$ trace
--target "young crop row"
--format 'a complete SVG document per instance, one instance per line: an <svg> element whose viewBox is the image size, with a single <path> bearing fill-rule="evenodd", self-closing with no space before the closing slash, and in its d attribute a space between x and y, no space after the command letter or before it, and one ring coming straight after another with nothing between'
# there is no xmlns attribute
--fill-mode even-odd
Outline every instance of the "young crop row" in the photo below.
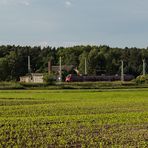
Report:
<svg viewBox="0 0 148 148"><path fill-rule="evenodd" d="M12 93L4 91L0 91L0 147L31 147L69 147L117 147L133 147L144 148L148 147L148 98L147 100L148 92L144 91L139 92L135 91L131 92L80 92L50 91L12 91Z"/></svg>
<svg viewBox="0 0 148 148"><path fill-rule="evenodd" d="M142 103L144 102L139 103L135 102L129 103L121 101L117 102L109 102L111 103L105 102L94 102L87 102L89 101L80 102L74 101L76 102L57 102L37 101L38 100L32 101L16 101L11 102L2 100L0 98L0 105L1 103L0 110L0 116L3 117L17 117L44 116L50 116L77 115L85 115L98 114L96 115L105 114L118 114L119 116L124 113L127 114L137 113L137 115L141 115L140 114L148 111L148 103Z"/></svg>
<svg viewBox="0 0 148 148"><path fill-rule="evenodd" d="M148 141L147 124L101 124L97 122L93 121L86 121L81 122L77 121L67 122L55 122L48 119L44 118L44 120L36 119L37 120L27 119L23 120L19 119L14 121L6 120L0 123L0 146L3 147L16 147L14 146L23 147L66 147L64 146L71 147L104 147L119 146L130 147L128 146L139 147L148 147L147 139Z"/></svg>

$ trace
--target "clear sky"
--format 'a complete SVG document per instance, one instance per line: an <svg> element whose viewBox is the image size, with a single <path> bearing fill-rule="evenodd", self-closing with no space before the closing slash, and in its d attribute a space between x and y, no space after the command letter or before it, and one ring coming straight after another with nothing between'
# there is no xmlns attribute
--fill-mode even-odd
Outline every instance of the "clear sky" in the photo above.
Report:
<svg viewBox="0 0 148 148"><path fill-rule="evenodd" d="M33 45L65 46L82 45L80 44L102 45L104 44L113 47L126 47L124 46L133 47L133 46L140 47L148 47L148 0L0 0L0 44Z"/></svg>

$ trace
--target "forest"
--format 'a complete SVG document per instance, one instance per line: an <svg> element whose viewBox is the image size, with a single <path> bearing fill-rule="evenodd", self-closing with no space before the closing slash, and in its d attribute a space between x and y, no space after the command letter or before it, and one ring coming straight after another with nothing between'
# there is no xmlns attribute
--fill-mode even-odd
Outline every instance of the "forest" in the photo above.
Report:
<svg viewBox="0 0 148 148"><path fill-rule="evenodd" d="M96 46L85 45L87 46L82 45L70 47L51 47L49 46L42 48L39 46L33 46L35 47L27 46L4 45L0 45L0 81L12 81L10 80L18 81L20 76L26 75L28 72L27 61L27 57L30 56L31 60L31 72L37 72L46 73L48 70L48 61L52 61L52 65L59 65L59 57L63 58L62 59L62 65L73 65L78 68L81 74L84 74L85 64L85 59L87 59L87 71L88 75L101 75L99 74L111 75L120 74L121 68L121 60L125 61L124 62L124 73L136 76L142 74L142 61L144 58L147 64L148 62L148 48L135 48L137 47L129 48L128 47L122 48L115 48L104 45ZM146 66L146 71L148 71L148 66Z"/></svg>

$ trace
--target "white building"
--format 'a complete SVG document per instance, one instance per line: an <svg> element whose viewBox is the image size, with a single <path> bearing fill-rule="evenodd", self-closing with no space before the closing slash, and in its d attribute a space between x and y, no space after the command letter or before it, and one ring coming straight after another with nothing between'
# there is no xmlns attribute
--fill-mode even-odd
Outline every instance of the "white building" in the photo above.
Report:
<svg viewBox="0 0 148 148"><path fill-rule="evenodd" d="M31 75L21 76L20 78L20 82L31 83L43 83L43 74L41 73L31 73Z"/></svg>

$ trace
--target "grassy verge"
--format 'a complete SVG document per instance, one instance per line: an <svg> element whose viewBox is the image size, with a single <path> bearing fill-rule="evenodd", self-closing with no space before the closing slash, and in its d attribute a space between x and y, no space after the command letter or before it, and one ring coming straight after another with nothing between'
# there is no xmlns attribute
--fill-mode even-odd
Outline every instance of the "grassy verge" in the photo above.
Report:
<svg viewBox="0 0 148 148"><path fill-rule="evenodd" d="M10 89L8 90L17 89L24 89L24 88L20 83L16 82L0 82L0 90Z"/></svg>
<svg viewBox="0 0 148 148"><path fill-rule="evenodd" d="M25 83L21 83L22 86L26 89L48 89L52 90L57 89L122 89L139 88L148 88L148 84L137 84L134 82L123 82L117 81L115 82L76 82L66 83L68 82L57 83L53 85L48 85L45 83L41 84Z"/></svg>
<svg viewBox="0 0 148 148"><path fill-rule="evenodd" d="M115 82L69 82L71 83L64 82L60 83L56 83L53 85L48 85L45 83L28 83L10 82L0 82L0 90L4 90L21 89L47 89L51 90L64 89L126 89L143 88L148 88L148 84L137 84L134 82L125 82L117 81Z"/></svg>

